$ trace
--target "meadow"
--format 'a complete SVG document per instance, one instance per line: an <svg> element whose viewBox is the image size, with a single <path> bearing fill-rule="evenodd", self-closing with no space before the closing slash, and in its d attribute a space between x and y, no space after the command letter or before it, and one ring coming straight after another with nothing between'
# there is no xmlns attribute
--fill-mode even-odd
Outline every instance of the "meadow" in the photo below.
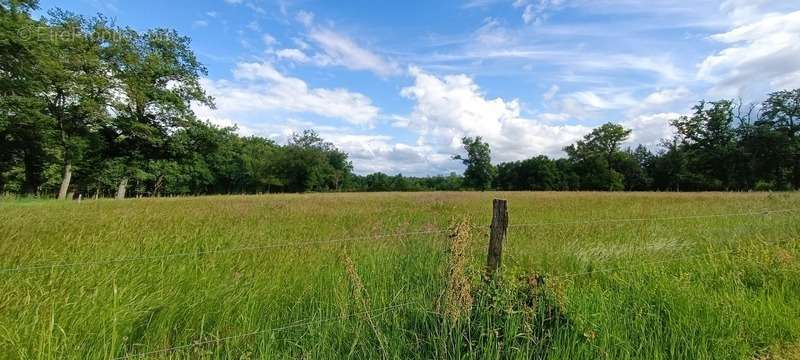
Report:
<svg viewBox="0 0 800 360"><path fill-rule="evenodd" d="M800 195L793 193L454 193L358 193L131 199L72 202L0 200L0 359L66 359L171 358L182 359L382 358L719 359L792 359L800 355ZM510 223L501 272L495 279L483 279L493 197L508 199Z"/></svg>

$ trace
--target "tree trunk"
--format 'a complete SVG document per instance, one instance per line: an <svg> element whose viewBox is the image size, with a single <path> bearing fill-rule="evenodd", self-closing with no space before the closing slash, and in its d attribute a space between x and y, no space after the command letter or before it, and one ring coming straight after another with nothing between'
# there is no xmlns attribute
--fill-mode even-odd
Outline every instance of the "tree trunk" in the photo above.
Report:
<svg viewBox="0 0 800 360"><path fill-rule="evenodd" d="M59 200L66 200L68 190L70 185L72 173L71 168L71 163L67 161L64 168L64 172L60 189L58 197Z"/></svg>
<svg viewBox="0 0 800 360"><path fill-rule="evenodd" d="M160 176L159 176L154 186L153 195L155 197L160 197L160 195L163 185L164 180L164 176L162 175Z"/></svg>
<svg viewBox="0 0 800 360"><path fill-rule="evenodd" d="M116 195L116 199L124 199L126 194L128 179L127 177L123 177L120 181Z"/></svg>

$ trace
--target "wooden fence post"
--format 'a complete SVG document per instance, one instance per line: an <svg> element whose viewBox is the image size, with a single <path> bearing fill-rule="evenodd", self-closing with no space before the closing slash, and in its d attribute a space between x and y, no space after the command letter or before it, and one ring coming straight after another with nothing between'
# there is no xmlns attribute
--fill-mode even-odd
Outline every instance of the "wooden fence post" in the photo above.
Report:
<svg viewBox="0 0 800 360"><path fill-rule="evenodd" d="M487 259L487 276L490 280L494 274L501 265L503 245L507 234L509 220L508 219L507 200L493 199L493 216L490 231L490 240Z"/></svg>

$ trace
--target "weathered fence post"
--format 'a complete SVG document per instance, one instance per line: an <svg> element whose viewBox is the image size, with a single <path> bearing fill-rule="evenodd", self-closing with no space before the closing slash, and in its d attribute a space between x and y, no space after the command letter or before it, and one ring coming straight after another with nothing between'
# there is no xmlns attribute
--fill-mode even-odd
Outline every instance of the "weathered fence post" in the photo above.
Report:
<svg viewBox="0 0 800 360"><path fill-rule="evenodd" d="M487 277L490 279L501 265L503 245L507 234L509 220L508 219L507 200L493 199L493 215L490 230L490 240L487 259Z"/></svg>

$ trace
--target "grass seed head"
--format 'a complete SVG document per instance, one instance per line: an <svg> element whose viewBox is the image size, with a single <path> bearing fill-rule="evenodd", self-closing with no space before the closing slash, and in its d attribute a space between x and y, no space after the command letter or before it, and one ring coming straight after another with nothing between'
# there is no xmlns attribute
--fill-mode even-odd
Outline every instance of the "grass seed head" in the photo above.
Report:
<svg viewBox="0 0 800 360"><path fill-rule="evenodd" d="M473 302L473 298L471 292L471 285L466 272L468 264L468 252L469 244L471 239L470 232L471 225L469 219L464 219L452 227L449 242L449 254L447 273L447 287L445 291L444 304L444 313L446 318L454 322L469 316Z"/></svg>

